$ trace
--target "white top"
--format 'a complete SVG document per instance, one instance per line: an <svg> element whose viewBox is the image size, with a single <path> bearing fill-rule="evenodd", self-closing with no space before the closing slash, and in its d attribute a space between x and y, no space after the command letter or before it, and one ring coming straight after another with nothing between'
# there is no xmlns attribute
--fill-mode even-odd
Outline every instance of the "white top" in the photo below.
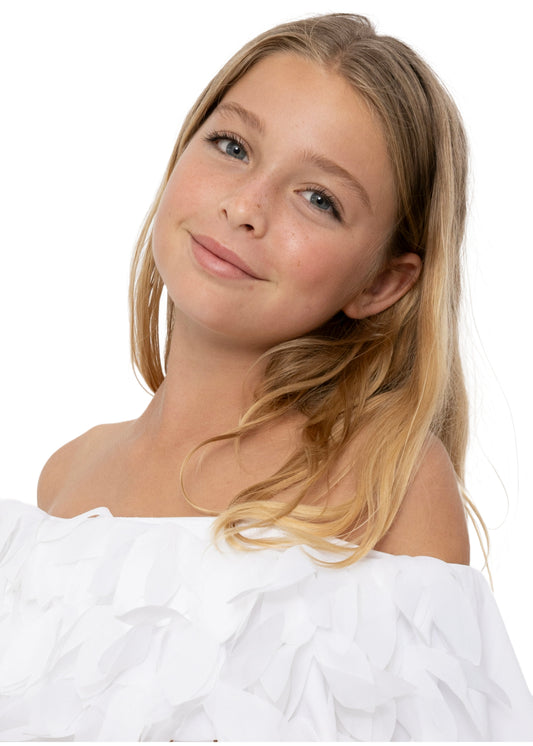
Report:
<svg viewBox="0 0 533 746"><path fill-rule="evenodd" d="M490 589L478 570L426 557L394 556L374 551L358 563L342 569L320 567L299 547L242 552L211 543L211 518L115 518L107 508L98 508L71 519L53 518L36 507L8 500L0 502L0 740L245 741L533 740L533 704Z"/></svg>

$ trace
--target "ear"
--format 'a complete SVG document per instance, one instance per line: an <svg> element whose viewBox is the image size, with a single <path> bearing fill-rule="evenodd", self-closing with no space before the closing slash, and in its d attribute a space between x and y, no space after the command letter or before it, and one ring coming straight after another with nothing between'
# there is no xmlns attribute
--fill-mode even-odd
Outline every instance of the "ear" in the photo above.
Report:
<svg viewBox="0 0 533 746"><path fill-rule="evenodd" d="M356 319L366 318L376 314L390 307L408 292L416 282L422 269L422 262L420 257L413 253L405 253L398 257L393 258L388 264L371 282L368 287L364 288L342 309L348 317Z"/></svg>

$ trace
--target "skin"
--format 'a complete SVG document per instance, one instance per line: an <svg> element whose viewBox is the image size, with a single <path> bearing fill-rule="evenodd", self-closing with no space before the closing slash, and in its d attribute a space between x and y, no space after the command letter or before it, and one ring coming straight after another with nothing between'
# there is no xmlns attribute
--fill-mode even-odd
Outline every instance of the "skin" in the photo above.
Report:
<svg viewBox="0 0 533 746"><path fill-rule="evenodd" d="M198 515L179 492L179 471L184 458L198 442L234 428L251 399L255 379L263 372L258 357L271 346L313 330L340 310L352 318L364 318L390 306L412 287L420 272L420 258L410 253L386 263L385 245L395 223L396 203L392 172L381 128L369 108L343 78L314 63L292 55L275 54L258 63L233 88L192 139L176 165L164 193L154 222L153 245L155 261L177 311L166 379L138 420L95 428L59 450L45 466L39 484L39 506L56 516L70 517L98 505L107 505L115 515ZM440 441L431 440L395 524L376 548L393 553L428 554L453 562L468 562L468 540L462 504L452 466ZM302 416L293 415L244 440L238 460L231 442L218 443L192 458L187 473L187 490L213 512L224 509L235 493L273 473L296 445ZM347 501L357 485L349 476L329 494L329 504ZM233 253L221 258L205 247L205 235ZM355 462L355 452L345 456Z"/></svg>

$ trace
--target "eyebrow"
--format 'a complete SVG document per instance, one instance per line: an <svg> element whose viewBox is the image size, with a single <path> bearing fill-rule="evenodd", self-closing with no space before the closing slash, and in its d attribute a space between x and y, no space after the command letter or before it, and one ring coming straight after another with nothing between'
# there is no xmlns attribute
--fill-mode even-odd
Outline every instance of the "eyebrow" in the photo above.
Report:
<svg viewBox="0 0 533 746"><path fill-rule="evenodd" d="M214 113L229 114L235 114L253 128L257 130L260 134L264 134L264 125L261 119L252 112L246 109L236 102L226 102L218 105L216 108Z"/></svg>
<svg viewBox="0 0 533 746"><path fill-rule="evenodd" d="M373 213L371 202L367 191L361 182L357 179L349 172L337 163L322 155L308 150L304 150L301 156L301 160L311 164L341 180L348 188L355 192L368 210ZM236 102L229 102L220 103L215 111L222 114L234 114L238 116L246 123L261 134L264 134L265 128L263 121L255 114L242 106Z"/></svg>
<svg viewBox="0 0 533 746"><path fill-rule="evenodd" d="M302 157L304 161L312 164L324 171L331 174L341 180L349 188L356 193L371 213L372 207L368 193L361 182L355 178L352 174L335 162L319 154L305 150Z"/></svg>

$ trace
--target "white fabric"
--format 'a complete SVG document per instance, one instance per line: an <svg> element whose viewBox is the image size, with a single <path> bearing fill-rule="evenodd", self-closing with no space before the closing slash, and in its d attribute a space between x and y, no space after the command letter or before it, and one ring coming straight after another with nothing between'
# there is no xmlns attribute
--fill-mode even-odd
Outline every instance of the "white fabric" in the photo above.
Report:
<svg viewBox="0 0 533 746"><path fill-rule="evenodd" d="M0 514L0 740L258 741L533 740L533 704L490 590L479 571L426 557L393 556L376 552L346 569L321 568L300 548L243 552L213 546L210 536L211 518L114 518L106 507L69 519L53 518L36 507L14 501L1 501Z"/></svg>

